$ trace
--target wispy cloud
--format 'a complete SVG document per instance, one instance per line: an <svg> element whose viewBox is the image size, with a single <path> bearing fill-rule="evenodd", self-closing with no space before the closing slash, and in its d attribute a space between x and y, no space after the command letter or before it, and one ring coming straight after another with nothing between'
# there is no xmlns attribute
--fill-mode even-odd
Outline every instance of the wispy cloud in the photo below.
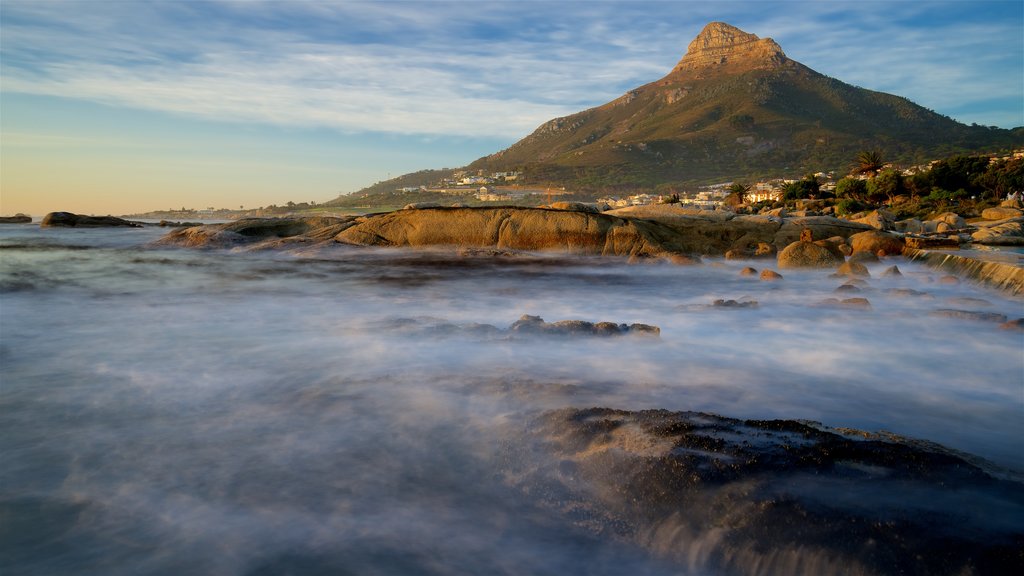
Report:
<svg viewBox="0 0 1024 576"><path fill-rule="evenodd" d="M776 37L791 56L827 74L866 87L901 94L943 113L955 110L971 122L971 103L1022 96L1021 21L935 22L933 31L919 19L932 18L944 5L908 3L866 3L875 10L851 10L854 4L829 2L735 3L602 2L518 3L484 2L258 2L68 3L8 1L4 3L2 87L3 91L60 96L229 121L327 127L344 132L378 132L519 138L546 120L605 102L636 85L655 80L670 69L705 21L727 19L760 35ZM987 112L996 118L982 123L1024 124L1019 109Z"/></svg>

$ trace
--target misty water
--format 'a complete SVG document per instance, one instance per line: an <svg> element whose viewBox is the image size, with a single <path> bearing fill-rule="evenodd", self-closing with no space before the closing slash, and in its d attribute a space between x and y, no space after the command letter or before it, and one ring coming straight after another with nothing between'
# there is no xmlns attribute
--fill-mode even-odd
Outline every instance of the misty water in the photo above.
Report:
<svg viewBox="0 0 1024 576"><path fill-rule="evenodd" d="M501 473L510 454L508 433L542 411L566 407L703 411L737 418L814 420L829 426L881 431L938 443L1011 477L1024 471L1024 341L1020 332L1000 330L997 323L934 314L944 308L1024 316L1023 300L975 285L942 283L943 273L897 258L870 266L872 277L858 294L836 294L842 281L820 271L790 272L777 284L739 276L746 263L707 259L704 265L630 264L624 260L543 255L515 258L458 257L449 253L341 248L286 252L238 252L148 248L166 229L39 229L35 224L0 227L0 573L13 574L678 574L681 568L627 540L598 536L541 507ZM553 321L573 319L657 325L661 337L517 338L473 326L486 323L503 330L525 313ZM870 310L815 305L827 298L867 297ZM756 307L715 307L716 299L758 302ZM904 276L882 278L881 271L895 263Z"/></svg>

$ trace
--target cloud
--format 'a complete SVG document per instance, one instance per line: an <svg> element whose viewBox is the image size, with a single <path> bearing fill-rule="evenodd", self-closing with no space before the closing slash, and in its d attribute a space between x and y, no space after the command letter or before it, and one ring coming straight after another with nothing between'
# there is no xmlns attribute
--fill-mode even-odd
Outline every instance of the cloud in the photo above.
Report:
<svg viewBox="0 0 1024 576"><path fill-rule="evenodd" d="M970 115L971 103L1020 97L1020 54L1013 49L993 50L1019 43L1019 23L945 23L941 37L902 21L937 9L912 3L872 4L881 10L852 13L837 3L729 3L717 5L646 2L476 3L415 3L207 2L70 4L6 2L4 20L2 86L4 91L67 97L226 121L329 128L339 131L520 138L544 121L611 100L630 88L656 79L671 69L702 25L709 20L727 19L762 36L774 36L792 56L825 73L861 86L901 94L939 111L957 110ZM1013 124L1014 111L990 112ZM907 18L886 18L896 11Z"/></svg>

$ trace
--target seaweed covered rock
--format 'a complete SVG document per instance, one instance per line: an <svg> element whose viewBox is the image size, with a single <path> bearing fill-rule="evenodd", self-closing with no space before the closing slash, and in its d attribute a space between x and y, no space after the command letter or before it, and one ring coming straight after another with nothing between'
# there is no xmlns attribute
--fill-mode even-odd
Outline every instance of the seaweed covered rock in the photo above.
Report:
<svg viewBox="0 0 1024 576"><path fill-rule="evenodd" d="M524 427L524 436L533 443L530 457L510 457L506 476L514 486L542 498L545 506L572 519L584 530L630 540L696 573L765 574L1024 574L1024 488L1019 481L1001 478L938 446L887 435L824 427L819 424L792 420L741 420L703 413L656 410L634 412L594 408L549 411Z"/></svg>

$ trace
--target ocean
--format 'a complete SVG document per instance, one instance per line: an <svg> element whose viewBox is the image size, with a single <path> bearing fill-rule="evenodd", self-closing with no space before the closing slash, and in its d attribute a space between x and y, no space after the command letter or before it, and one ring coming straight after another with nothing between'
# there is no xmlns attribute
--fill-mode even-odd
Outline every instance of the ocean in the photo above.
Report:
<svg viewBox="0 0 1024 576"><path fill-rule="evenodd" d="M211 251L148 247L168 229L41 229L36 225L6 225L0 228L0 566L2 574L715 574L714 567L678 564L631 538L598 533L537 504L538 496L509 479L510 429L522 430L536 415L563 408L693 411L744 419L795 419L934 442L1007 478L1024 473L1024 335L989 321L938 312L951 309L1024 317L1024 300L965 282L949 283L939 271L897 258L870 265L871 276L858 292L835 292L844 281L821 271L784 271L779 283L740 276L743 266L774 267L774 261L739 262L710 258L697 267L545 254L509 258L461 257L446 252L343 248L285 252ZM659 326L660 337L517 337L505 330L522 316ZM820 304L827 298L866 297L870 308ZM756 304L715 306L716 299ZM902 276L880 275L895 264Z"/></svg>

